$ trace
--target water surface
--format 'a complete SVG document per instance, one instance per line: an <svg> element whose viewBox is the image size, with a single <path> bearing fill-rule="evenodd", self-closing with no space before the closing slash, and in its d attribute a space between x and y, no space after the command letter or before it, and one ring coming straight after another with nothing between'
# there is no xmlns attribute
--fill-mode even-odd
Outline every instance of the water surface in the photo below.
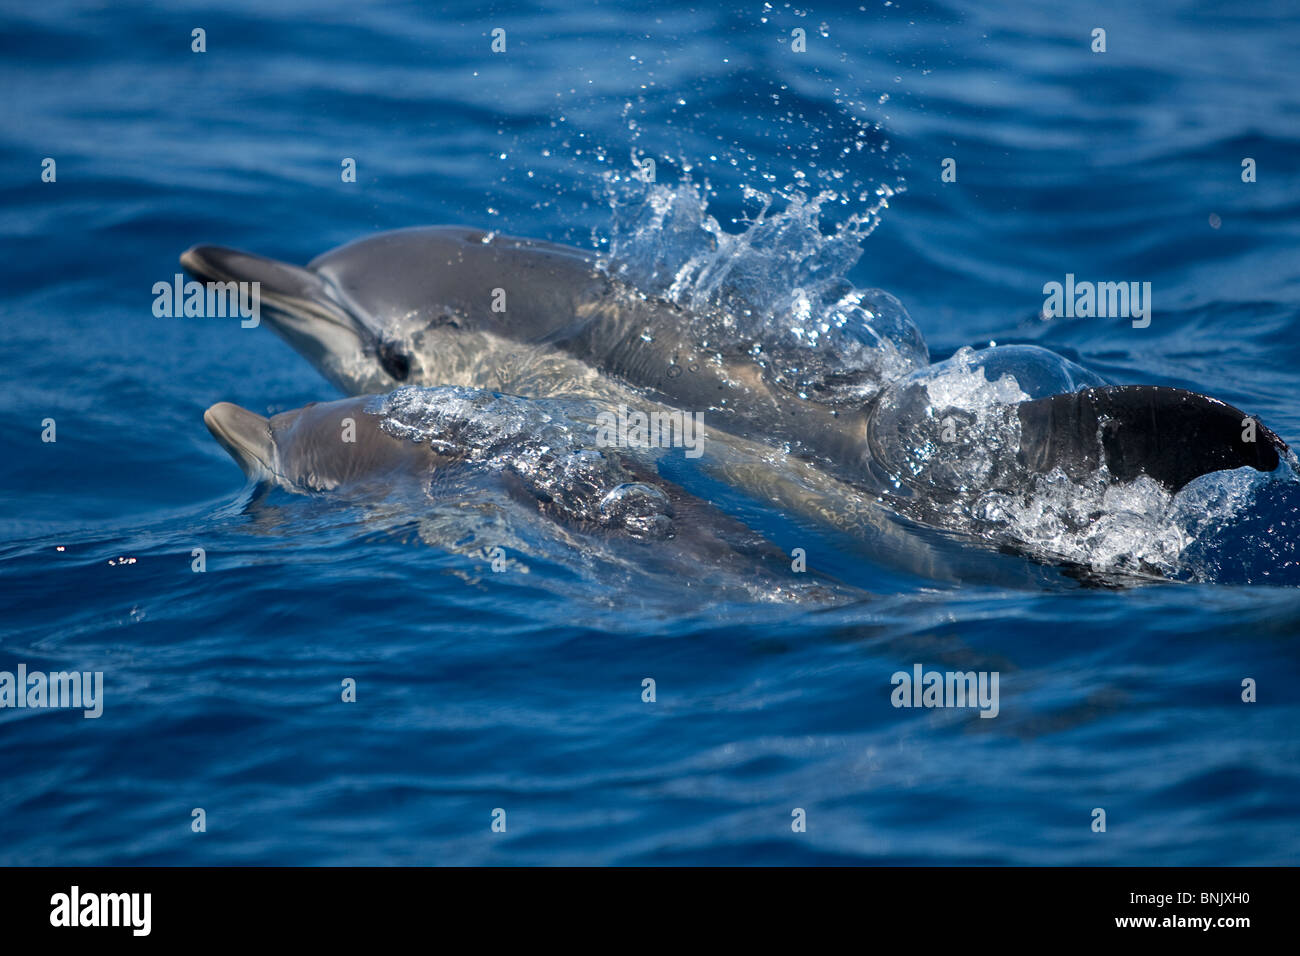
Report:
<svg viewBox="0 0 1300 956"><path fill-rule="evenodd" d="M417 520L378 522L350 501L254 493L202 425L203 409L225 399L268 413L338 396L271 332L219 319L156 319L150 291L194 242L218 242L298 262L371 231L425 223L465 223L607 251L645 253L642 208L620 191L635 156L655 156L660 187L683 191L683 209L741 235L767 196L837 194L818 211L819 229L862 248L847 277L899 297L938 358L991 343L1042 343L1114 380L1193 387L1257 414L1287 440L1300 438L1296 175L1300 172L1300 31L1287 6L1162 2L1050 10L1033 3L877 3L819 8L659 4L647 12L565 2L494 8L410 3L46 4L2 14L0 349L8 376L0 401L0 669L104 671L105 713L0 710L0 860L12 864L942 863L1251 864L1297 862L1298 585L1295 497L1274 489L1186 561L1197 571L1174 583L1099 588L1053 566L916 531L936 561L912 567L738 488L683 473L693 489L842 585L834 601L776 601L728 587L706 566L537 560L503 574L470 549L431 547ZM1153 282L1155 318L1146 330L1121 320L1040 320L1043 284L1065 277ZM1000 715L890 707L890 675L914 666L1000 672ZM40 182L42 158L57 159L57 183ZM505 55L488 49L496 26L508 31ZM943 158L957 159L957 183L940 181ZM1241 182L1242 158L1256 159L1258 182ZM206 29L207 53L190 52L193 28ZM808 52L790 51L792 29L806 29ZM357 183L340 181L344 157L357 160ZM1089 49L1096 26L1107 29L1107 53ZM57 421L57 443L40 441L43 419ZM1258 703L1241 702L1245 678L1258 682ZM207 811L207 833L191 832L193 809ZM493 809L507 810L507 832L491 832ZM357 681L356 703L340 701L343 679ZM791 832L793 809L807 811L807 832ZM1107 832L1092 832L1093 808L1106 809Z"/></svg>

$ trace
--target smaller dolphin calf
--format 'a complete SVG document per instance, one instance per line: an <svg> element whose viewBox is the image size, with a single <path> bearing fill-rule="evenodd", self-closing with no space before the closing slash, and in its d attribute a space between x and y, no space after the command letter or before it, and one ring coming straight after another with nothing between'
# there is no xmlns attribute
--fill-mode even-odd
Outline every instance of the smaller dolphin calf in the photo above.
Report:
<svg viewBox="0 0 1300 956"><path fill-rule="evenodd" d="M217 403L203 417L212 434L251 479L300 494L330 493L356 503L401 509L415 521L437 504L466 508L489 501L510 506L532 532L508 534L518 549L541 537L568 542L590 558L594 551L610 568L634 566L638 571L663 566L686 587L730 584L766 598L826 598L833 583L818 574L793 574L789 557L763 536L657 474L656 459L664 450L599 447L593 436L597 408L578 402L536 401L463 387L408 388L387 395L359 397L311 405L267 418L231 403ZM449 547L466 536L463 529L444 542ZM653 549L627 552L636 542ZM499 531L491 543L505 540Z"/></svg>
<svg viewBox="0 0 1300 956"><path fill-rule="evenodd" d="M366 396L307 406L267 418L230 403L215 404L204 415L206 425L250 478L304 494L347 488L355 497L360 489L382 490L407 477L426 481L442 470L471 468L508 476L513 487L531 494L543 509L560 518L590 527L619 528L636 535L666 537L674 533L672 500L681 494L656 476L652 458L636 459L631 451L595 449L588 426L570 419L560 402L541 403L479 390L450 387L430 389L407 388L385 396Z"/></svg>

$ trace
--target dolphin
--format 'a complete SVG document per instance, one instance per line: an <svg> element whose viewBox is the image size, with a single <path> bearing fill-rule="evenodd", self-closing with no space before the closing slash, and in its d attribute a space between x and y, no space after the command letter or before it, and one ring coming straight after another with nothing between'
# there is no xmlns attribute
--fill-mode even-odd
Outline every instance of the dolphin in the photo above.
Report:
<svg viewBox="0 0 1300 956"><path fill-rule="evenodd" d="M846 407L793 391L773 370L784 364L757 357L745 343L701 341L699 321L671 301L640 293L603 269L595 255L574 248L470 228L439 226L402 229L363 238L325 253L302 267L219 246L197 245L181 255L182 267L202 281L258 281L270 325L346 395L383 392L404 384L462 384L536 396L595 393L612 381L673 407L703 412L718 429L747 438L775 441L848 482L888 489L901 483L917 487L915 468L907 460L918 439L909 433L920 418L940 416L944 409L920 402L928 368L885 388L859 407ZM981 365L1008 363L1032 376L1064 366L1052 394L1023 394L1010 405L1019 449L1007 474L1041 474L1059 468L1073 477L1105 469L1118 481L1145 474L1173 493L1202 474L1244 467L1271 472L1290 451L1276 434L1234 406L1194 392L1160 386L1114 385L1034 345L987 349Z"/></svg>
<svg viewBox="0 0 1300 956"><path fill-rule="evenodd" d="M764 536L658 474L659 451L601 447L592 427L574 415L593 416L574 401L526 399L464 387L403 388L386 395L354 397L305 407L266 417L226 401L211 406L203 417L210 432L252 481L298 494L326 495L374 507L378 512L417 519L443 503L460 510L472 505L492 505L477 515L508 505L516 525L542 526L541 535L472 519L429 541L455 551L472 536L515 553L548 553L553 560L590 564L590 553L600 553L603 566L662 567L671 579L688 587L706 572L712 585L730 586L767 599L822 600L865 593L819 573L793 570L790 557ZM450 529L433 519L421 525L424 532Z"/></svg>

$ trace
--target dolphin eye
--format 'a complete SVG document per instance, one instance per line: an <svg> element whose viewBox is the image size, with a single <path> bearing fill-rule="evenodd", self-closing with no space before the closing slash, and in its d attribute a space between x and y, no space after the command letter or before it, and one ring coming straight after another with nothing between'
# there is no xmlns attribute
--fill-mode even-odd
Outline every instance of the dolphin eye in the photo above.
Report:
<svg viewBox="0 0 1300 956"><path fill-rule="evenodd" d="M391 343L381 343L377 350L377 356L383 370L395 380L400 382L404 381L409 377L411 366L410 356L400 351Z"/></svg>

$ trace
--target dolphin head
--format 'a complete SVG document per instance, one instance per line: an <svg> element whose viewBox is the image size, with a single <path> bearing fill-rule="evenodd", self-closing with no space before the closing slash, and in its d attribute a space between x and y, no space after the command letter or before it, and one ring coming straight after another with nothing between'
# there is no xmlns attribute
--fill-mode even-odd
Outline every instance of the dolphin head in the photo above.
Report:
<svg viewBox="0 0 1300 956"><path fill-rule="evenodd" d="M386 490L395 472L420 473L438 460L428 445L401 439L382 430L376 417L365 410L370 397L363 396L326 403L315 403L267 418L227 401L213 405L204 414L205 425L250 479L301 492L326 491L342 485L355 485L373 480Z"/></svg>
<svg viewBox="0 0 1300 956"><path fill-rule="evenodd" d="M207 282L259 282L263 319L333 385L348 394L390 390L409 373L409 365L404 365L402 356L381 338L382 325L371 316L348 305L329 282L311 270L239 250L213 245L196 245L181 255L181 265L197 280Z"/></svg>
<svg viewBox="0 0 1300 956"><path fill-rule="evenodd" d="M447 375L439 365L459 335L472 331L501 331L507 318L522 341L546 316L570 314L592 274L591 258L576 250L537 241L509 238L469 227L413 227L366 237L324 253L303 267L213 244L194 246L181 256L181 265L199 281L259 281L263 315L274 330L346 395L383 393L408 384L441 384Z"/></svg>
<svg viewBox="0 0 1300 956"><path fill-rule="evenodd" d="M210 407L204 414L204 422L215 439L231 456L251 480L271 479L277 473L276 450L268 419L232 403L222 402Z"/></svg>

